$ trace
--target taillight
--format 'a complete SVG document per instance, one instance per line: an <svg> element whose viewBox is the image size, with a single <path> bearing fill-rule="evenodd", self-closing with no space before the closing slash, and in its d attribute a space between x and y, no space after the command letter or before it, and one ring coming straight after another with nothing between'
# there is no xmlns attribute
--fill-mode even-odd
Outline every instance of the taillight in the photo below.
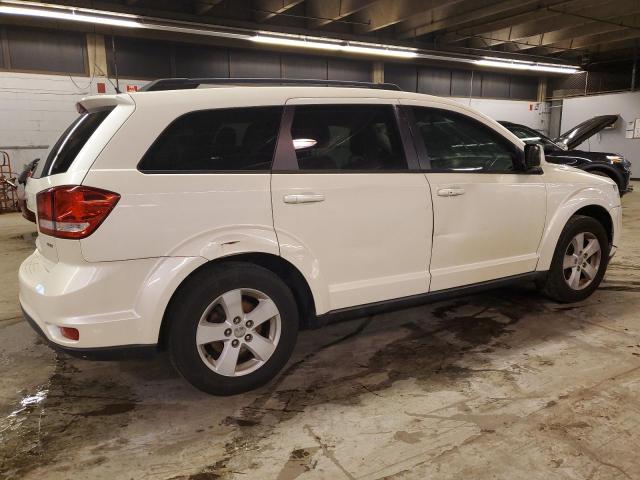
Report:
<svg viewBox="0 0 640 480"><path fill-rule="evenodd" d="M39 192L37 196L38 225L41 233L59 238L72 239L82 239L92 234L105 219L120 199L120 194L100 189L84 186L58 186Z"/></svg>
<svg viewBox="0 0 640 480"><path fill-rule="evenodd" d="M79 340L79 332L76 328L64 327L59 327L62 336L68 339L76 341Z"/></svg>

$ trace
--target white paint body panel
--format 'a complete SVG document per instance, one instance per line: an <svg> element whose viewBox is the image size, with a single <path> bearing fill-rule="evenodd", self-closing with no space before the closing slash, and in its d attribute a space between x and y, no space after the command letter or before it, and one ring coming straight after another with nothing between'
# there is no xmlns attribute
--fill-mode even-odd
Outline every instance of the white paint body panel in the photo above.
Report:
<svg viewBox="0 0 640 480"><path fill-rule="evenodd" d="M432 277L431 292L534 271L538 260L537 251L544 228L546 213L546 189L540 175L451 173L425 174L431 185L435 216L434 221L433 250L430 270ZM447 188L457 188L465 190L463 195L448 197L438 196L437 191Z"/></svg>
<svg viewBox="0 0 640 480"><path fill-rule="evenodd" d="M432 209L425 177L419 173L361 174L274 174L272 179L274 220L282 256L298 268L312 283L317 310L321 312L427 292L429 287L428 265L431 248ZM284 195L311 192L324 195L325 201L316 203L288 204L283 201Z"/></svg>
<svg viewBox="0 0 640 480"><path fill-rule="evenodd" d="M619 198L610 181L564 166L543 164L544 175L381 173L315 174L305 173L141 174L135 167L154 140L176 117L193 110L292 103L398 103L446 108L469 115L489 125L522 149L524 144L494 121L453 101L409 93L321 87L232 87L121 95L86 101L87 106L107 101L119 104L114 113L101 125L67 172L28 182L29 206L35 211L35 193L56 185L82 184L114 191L122 195L119 203L95 233L83 240L62 240L43 235L38 238L38 249L20 268L20 301L27 312L51 340L62 345L87 348L156 343L166 306L180 283L200 266L220 258L245 253L259 253L283 257L300 271L312 292L317 313L449 288L548 268L558 237L568 218L584 205L598 205L610 212L614 225L614 246L619 238L620 217ZM316 193L324 195L324 201L316 203L284 204L283 195ZM464 196L440 197L431 193L447 185L464 187ZM79 343L60 337L58 326L72 326L81 330Z"/></svg>
<svg viewBox="0 0 640 480"><path fill-rule="evenodd" d="M612 215L613 225L613 245L617 246L620 238L621 228L620 200L615 183L610 178L593 175L578 169L562 165L546 164L544 168L544 174L547 191L547 218L544 234L538 251L539 259L537 271L547 271L551 263L555 246L568 219L577 211L586 206L595 205L602 207Z"/></svg>

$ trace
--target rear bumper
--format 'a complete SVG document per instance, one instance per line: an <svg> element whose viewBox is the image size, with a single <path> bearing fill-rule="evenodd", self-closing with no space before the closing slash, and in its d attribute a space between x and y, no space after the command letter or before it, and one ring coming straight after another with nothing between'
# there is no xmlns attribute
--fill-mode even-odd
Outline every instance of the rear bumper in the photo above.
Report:
<svg viewBox="0 0 640 480"><path fill-rule="evenodd" d="M178 285L186 275L201 264L201 259L180 257L153 258L121 261L73 264L50 261L36 251L21 264L19 272L20 303L27 319L51 344L81 355L102 350L127 350L154 349L158 342L161 323L166 306ZM76 328L79 333L79 340L72 340L62 335L61 327Z"/></svg>
<svg viewBox="0 0 640 480"><path fill-rule="evenodd" d="M107 347L85 348L76 348L60 345L50 340L40 327L38 323L27 314L23 307L22 311L24 319L42 339L46 341L51 348L73 356L85 359L106 361L139 358L150 358L158 352L157 345L130 345Z"/></svg>

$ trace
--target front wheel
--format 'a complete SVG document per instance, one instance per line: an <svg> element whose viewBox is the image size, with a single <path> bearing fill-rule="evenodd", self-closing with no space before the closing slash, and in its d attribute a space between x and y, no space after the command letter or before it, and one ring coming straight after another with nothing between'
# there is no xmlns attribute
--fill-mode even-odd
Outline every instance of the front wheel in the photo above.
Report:
<svg viewBox="0 0 640 480"><path fill-rule="evenodd" d="M197 273L182 286L169 311L169 349L172 362L180 374L197 388L211 394L220 395L231 395L247 391L267 383L284 367L294 348L298 329L298 312L292 293L280 278L268 270L254 265L231 262Z"/></svg>
<svg viewBox="0 0 640 480"><path fill-rule="evenodd" d="M607 234L601 223L591 217L577 215L569 219L559 239L549 272L543 286L543 292L550 297L561 302L575 302L583 300L590 296L600 284L605 273L609 257L609 246Z"/></svg>

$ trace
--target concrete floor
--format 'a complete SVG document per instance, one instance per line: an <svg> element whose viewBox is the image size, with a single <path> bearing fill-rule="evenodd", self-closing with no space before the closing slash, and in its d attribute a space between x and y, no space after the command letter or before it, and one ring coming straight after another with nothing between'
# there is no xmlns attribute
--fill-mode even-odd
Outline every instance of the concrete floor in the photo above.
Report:
<svg viewBox="0 0 640 480"><path fill-rule="evenodd" d="M0 215L0 278L3 285L0 300L0 478L95 479L303 479L410 478L594 479L640 478L640 242L640 192L623 198L625 229L622 244L599 291L581 305L558 305L525 288L507 289L333 325L319 331L303 332L293 361L277 380L256 392L229 398L214 398L198 392L177 376L164 355L152 361L92 362L74 359L52 352L20 318L15 271L33 247L32 227L16 215Z"/></svg>

